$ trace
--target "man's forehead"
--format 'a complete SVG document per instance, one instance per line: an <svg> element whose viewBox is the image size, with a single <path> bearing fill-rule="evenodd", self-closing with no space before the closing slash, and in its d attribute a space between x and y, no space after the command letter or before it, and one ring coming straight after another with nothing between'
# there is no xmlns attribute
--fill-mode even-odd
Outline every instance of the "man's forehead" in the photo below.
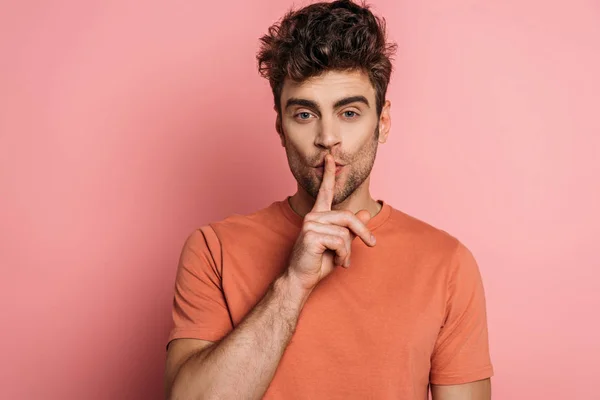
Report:
<svg viewBox="0 0 600 400"><path fill-rule="evenodd" d="M323 104L334 103L341 98L352 96L362 95L370 100L375 98L375 91L369 79L367 74L361 71L328 71L320 75L312 77L301 82L295 82L289 79L286 79L283 86L281 96L283 103L290 98L306 98Z"/></svg>

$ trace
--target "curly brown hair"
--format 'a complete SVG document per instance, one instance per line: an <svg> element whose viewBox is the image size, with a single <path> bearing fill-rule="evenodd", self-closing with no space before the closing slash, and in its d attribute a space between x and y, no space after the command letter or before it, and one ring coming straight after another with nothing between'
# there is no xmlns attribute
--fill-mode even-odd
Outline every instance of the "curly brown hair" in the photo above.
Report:
<svg viewBox="0 0 600 400"><path fill-rule="evenodd" d="M392 70L391 60L396 50L396 44L387 42L385 24L385 19L375 16L365 4L359 5L349 0L338 0L330 3L322 2L312 4L296 11L291 10L281 20L270 27L267 34L260 38L261 45L257 57L259 73L268 79L273 92L276 111L281 112L281 92L285 78L300 82L330 70L361 70L367 73L372 84L376 91L376 105L378 116L381 112Z"/></svg>

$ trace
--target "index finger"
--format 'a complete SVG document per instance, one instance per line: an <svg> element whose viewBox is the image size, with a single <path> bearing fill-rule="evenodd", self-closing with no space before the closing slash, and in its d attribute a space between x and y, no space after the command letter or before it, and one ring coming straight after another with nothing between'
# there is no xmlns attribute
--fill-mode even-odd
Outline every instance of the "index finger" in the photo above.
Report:
<svg viewBox="0 0 600 400"><path fill-rule="evenodd" d="M321 185L312 211L320 212L331 211L331 207L334 195L335 177L335 163L332 156L328 154L325 156L323 177Z"/></svg>

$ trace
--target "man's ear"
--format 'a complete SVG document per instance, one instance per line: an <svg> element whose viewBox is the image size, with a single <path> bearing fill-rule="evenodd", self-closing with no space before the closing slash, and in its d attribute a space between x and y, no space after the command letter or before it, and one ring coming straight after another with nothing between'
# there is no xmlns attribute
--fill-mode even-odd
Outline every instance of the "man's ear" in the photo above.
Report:
<svg viewBox="0 0 600 400"><path fill-rule="evenodd" d="M281 118L280 114L278 112L276 119L275 128L280 137L282 146L285 147L285 137L283 133Z"/></svg>
<svg viewBox="0 0 600 400"><path fill-rule="evenodd" d="M391 117L390 113L391 103L389 100L386 100L381 112L379 120L379 139L378 139L380 143L385 143L387 140L391 126Z"/></svg>

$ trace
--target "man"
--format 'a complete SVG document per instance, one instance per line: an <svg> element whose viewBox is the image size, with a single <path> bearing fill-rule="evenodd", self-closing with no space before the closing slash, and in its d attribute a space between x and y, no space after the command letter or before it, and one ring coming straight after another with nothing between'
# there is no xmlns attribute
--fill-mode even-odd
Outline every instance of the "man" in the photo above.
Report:
<svg viewBox="0 0 600 400"><path fill-rule="evenodd" d="M368 8L346 1L314 4L288 14L264 36L258 58L260 72L270 80L277 114L276 127L298 186L296 194L248 216L235 216L200 228L187 239L178 266L173 314L175 324L169 339L166 373L167 395L173 399L217 398L222 399L427 399L429 387L435 400L489 399L492 368L489 357L484 293L478 268L470 252L457 239L370 197L369 178L379 143L385 143L390 130L390 102L385 100L394 46L386 42L383 20L374 17Z"/></svg>

